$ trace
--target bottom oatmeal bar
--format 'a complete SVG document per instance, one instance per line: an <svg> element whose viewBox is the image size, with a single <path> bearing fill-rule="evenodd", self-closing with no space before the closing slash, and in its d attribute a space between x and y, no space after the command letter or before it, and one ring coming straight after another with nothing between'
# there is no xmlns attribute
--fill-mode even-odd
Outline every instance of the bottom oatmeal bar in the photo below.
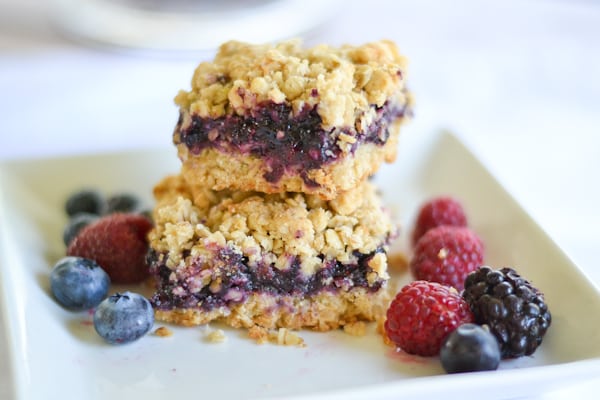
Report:
<svg viewBox="0 0 600 400"><path fill-rule="evenodd" d="M218 320L235 327L253 327L328 330L361 320L370 321L382 317L389 300L387 290L387 246L396 233L396 228L380 202L373 185L367 182L331 201L324 201L315 196L298 193L267 194L254 192L213 191L187 184L181 176L166 177L154 190L157 203L154 213L155 227L150 234L150 266L158 287L152 298L158 320L185 325L196 325Z"/></svg>

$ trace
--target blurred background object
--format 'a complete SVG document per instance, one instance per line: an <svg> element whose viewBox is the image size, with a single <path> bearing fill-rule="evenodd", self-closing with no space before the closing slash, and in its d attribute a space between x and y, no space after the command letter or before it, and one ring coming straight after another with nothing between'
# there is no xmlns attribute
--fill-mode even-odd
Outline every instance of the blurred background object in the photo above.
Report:
<svg viewBox="0 0 600 400"><path fill-rule="evenodd" d="M158 51L181 52L211 49L228 40L241 38L250 42L265 42L287 38L304 33L331 17L334 12L339 9L341 2L332 0L321 1L309 0L140 0L54 0L55 4L52 15L59 28L68 34L80 39L104 45Z"/></svg>

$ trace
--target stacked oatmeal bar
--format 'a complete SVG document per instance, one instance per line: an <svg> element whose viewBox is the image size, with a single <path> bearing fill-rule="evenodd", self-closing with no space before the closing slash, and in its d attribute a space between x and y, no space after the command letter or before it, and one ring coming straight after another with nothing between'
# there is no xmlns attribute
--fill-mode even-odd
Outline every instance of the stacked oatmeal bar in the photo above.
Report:
<svg viewBox="0 0 600 400"><path fill-rule="evenodd" d="M310 329L325 331L356 322L376 320L385 312L389 299L387 288L387 249L397 230L381 202L374 185L367 180L384 163L395 159L400 125L411 115L411 98L405 86L405 61L392 42L384 41L357 46L303 48L296 40L273 45L253 45L233 41L222 45L213 61L200 63L193 76L191 91L182 91L175 97L181 113L172 138L182 162L180 174L164 178L155 188L156 207L154 211L155 227L150 235L151 252L148 258L158 286L152 300L158 320L193 326L219 320L235 327Z"/></svg>

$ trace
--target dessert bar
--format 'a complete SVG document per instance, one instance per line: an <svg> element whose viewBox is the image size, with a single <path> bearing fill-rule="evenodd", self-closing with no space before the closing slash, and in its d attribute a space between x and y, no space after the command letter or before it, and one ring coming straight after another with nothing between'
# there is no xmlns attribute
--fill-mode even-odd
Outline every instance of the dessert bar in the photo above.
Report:
<svg viewBox="0 0 600 400"><path fill-rule="evenodd" d="M221 46L213 61L201 63L194 72L190 91L180 91L175 100L181 111L173 136L182 164L182 176L192 184L202 184L214 190L228 189L269 193L296 192L315 194L326 200L333 199L340 193L354 188L378 169L382 162L392 162L395 158L400 124L411 115L412 98L405 86L406 62L392 42L383 41L357 46L342 46L338 48L322 45L306 49L297 40L271 45L253 45L232 41Z"/></svg>
<svg viewBox="0 0 600 400"><path fill-rule="evenodd" d="M253 327L328 330L361 320L374 320L382 316L389 300L387 289L387 245L396 236L396 227L381 204L373 185L368 180L330 201L322 200L319 196L288 192L272 194L258 192L214 191L199 185L189 185L180 174L164 178L155 188L156 206L154 210L155 227L150 234L150 268L157 281L157 289L151 300L158 320L185 325L196 325L218 320L235 327Z"/></svg>

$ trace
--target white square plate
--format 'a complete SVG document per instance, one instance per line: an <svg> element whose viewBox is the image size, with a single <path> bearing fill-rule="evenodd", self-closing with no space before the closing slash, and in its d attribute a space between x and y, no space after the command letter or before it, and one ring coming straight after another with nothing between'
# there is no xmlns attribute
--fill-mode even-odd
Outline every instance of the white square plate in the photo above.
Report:
<svg viewBox="0 0 600 400"><path fill-rule="evenodd" d="M464 398L464 390L485 390L486 399L531 395L550 388L600 374L600 297L598 291L553 243L462 144L451 134L442 133L423 137L404 136L397 163L383 167L376 178L387 203L398 213L404 226L409 227L419 204L431 195L452 193L463 201L473 227L486 243L486 263L498 267L512 265L544 292L554 320L541 348L531 357L502 362L500 371L445 376L437 359L406 356L385 346L373 328L366 337L355 337L339 332L324 333L302 332L307 348L255 344L240 331L225 329L226 343L208 344L202 337L207 328L171 328L175 335L164 339L151 334L132 344L114 347L103 343L93 330L90 313L70 313L54 303L49 291L48 277L52 264L65 253L60 234L67 219L62 209L66 195L80 188L94 186L106 192L132 191L151 203L151 188L162 176L178 171L179 163L173 149L40 160L12 161L0 165L0 257L2 301L16 395L20 399L94 399L137 398L143 399L188 398L250 399L255 398L364 399L431 398Z"/></svg>

